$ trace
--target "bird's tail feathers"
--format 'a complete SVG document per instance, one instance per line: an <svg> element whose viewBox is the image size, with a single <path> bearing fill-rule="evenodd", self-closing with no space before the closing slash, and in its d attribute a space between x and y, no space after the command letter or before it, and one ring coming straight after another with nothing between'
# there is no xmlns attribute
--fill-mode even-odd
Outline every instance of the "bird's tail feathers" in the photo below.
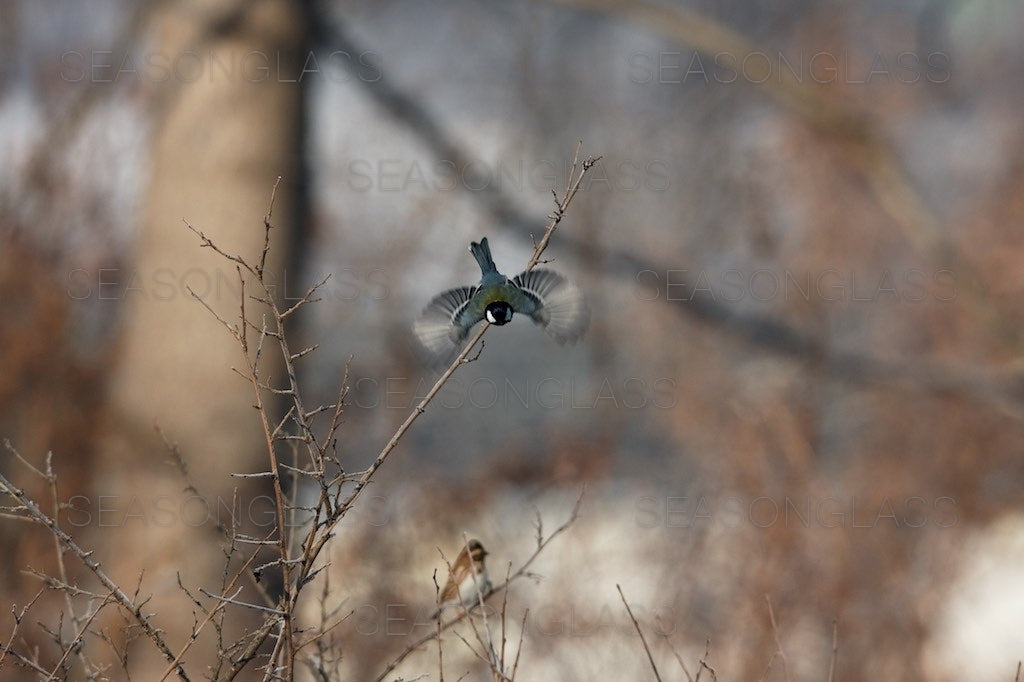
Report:
<svg viewBox="0 0 1024 682"><path fill-rule="evenodd" d="M479 243L473 241L470 246L470 250L477 262L483 274L486 274L497 271L495 264L490 251L487 238L483 237Z"/></svg>

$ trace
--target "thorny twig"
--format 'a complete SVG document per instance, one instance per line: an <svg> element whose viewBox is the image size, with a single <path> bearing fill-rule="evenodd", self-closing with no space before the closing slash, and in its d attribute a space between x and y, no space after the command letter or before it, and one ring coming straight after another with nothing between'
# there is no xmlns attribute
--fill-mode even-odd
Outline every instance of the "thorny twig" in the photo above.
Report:
<svg viewBox="0 0 1024 682"><path fill-rule="evenodd" d="M56 521L39 509L38 505L0 473L0 490L18 501L30 517L45 527L60 541L61 545L76 555L79 559L96 577L118 603L131 614L134 620L149 639L153 642L168 661L173 661L175 656L167 644L162 633L151 623L149 614L143 613L142 606L129 597L103 570L100 563L92 557L93 552L84 550L74 539L59 527ZM178 664L176 671L179 677L184 680L189 679L182 667Z"/></svg>

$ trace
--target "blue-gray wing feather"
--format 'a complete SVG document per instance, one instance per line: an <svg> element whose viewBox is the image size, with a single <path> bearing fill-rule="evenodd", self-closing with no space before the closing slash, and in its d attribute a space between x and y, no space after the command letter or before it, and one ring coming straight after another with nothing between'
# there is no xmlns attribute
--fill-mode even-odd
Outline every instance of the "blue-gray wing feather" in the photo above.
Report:
<svg viewBox="0 0 1024 682"><path fill-rule="evenodd" d="M515 307L516 312L528 315L538 324L544 327L546 332L560 344L574 343L580 339L589 325L590 312L582 291L574 284L556 272L541 268L519 274L512 281L525 295L525 300Z"/></svg>
<svg viewBox="0 0 1024 682"><path fill-rule="evenodd" d="M468 332L480 318L469 320L474 316L470 310L470 302L478 287L472 286L465 286L452 289L439 294L427 305L414 325L414 332L421 345L434 357L445 356L467 336Z"/></svg>

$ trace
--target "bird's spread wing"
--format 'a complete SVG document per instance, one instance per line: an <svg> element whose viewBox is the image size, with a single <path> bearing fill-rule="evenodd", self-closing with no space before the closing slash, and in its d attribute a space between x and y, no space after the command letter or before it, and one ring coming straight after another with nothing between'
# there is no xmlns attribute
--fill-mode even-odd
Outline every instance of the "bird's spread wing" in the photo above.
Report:
<svg viewBox="0 0 1024 682"><path fill-rule="evenodd" d="M414 333L424 348L435 358L445 356L450 353L455 345L464 340L469 330L477 320L469 320L472 315L468 314L468 306L477 287L464 286L446 291L436 296L426 307L414 325Z"/></svg>
<svg viewBox="0 0 1024 682"><path fill-rule="evenodd" d="M550 336L560 344L576 342L581 338L589 323L590 313L582 292L578 287L556 272L544 269L535 269L519 274L513 279L513 283L525 294L527 301L524 305L516 306L516 312L528 315L538 324L542 325Z"/></svg>

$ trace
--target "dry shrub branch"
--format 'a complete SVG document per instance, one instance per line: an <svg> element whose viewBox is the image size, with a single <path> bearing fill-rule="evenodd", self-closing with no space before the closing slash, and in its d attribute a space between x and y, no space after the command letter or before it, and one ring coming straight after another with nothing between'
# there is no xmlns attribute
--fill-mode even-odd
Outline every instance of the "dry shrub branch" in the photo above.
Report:
<svg viewBox="0 0 1024 682"><path fill-rule="evenodd" d="M489 324L485 322L404 420L367 469L349 472L338 454L338 437L348 393L348 359L333 403L311 406L298 379L297 365L318 347L293 348L288 325L300 310L316 302L327 277L310 287L299 300L286 306L275 295L275 285L265 271L271 240L275 186L264 221L264 246L255 259L231 253L186 220L184 225L198 237L201 248L210 249L234 265L240 286L238 320L227 320L191 289L187 291L238 342L241 365L230 368L250 385L264 443L267 467L262 471L233 473L236 477L267 481L273 489L274 523L269 533L259 536L246 531L238 518L219 526L225 565L219 586L188 586L178 578L184 608L191 608L195 620L186 632L167 632L156 626L142 589L144 575L132 589L117 584L96 558L59 524L61 504L50 454L41 470L5 441L6 452L18 467L46 481L51 499L47 505L33 499L4 474L0 474L0 492L12 502L0 509L0 519L40 526L53 537L57 574L32 571L45 585L31 602L12 609L14 627L0 641L0 666L20 666L42 679L131 677L128 647L141 640L156 648L167 664L160 678L234 680L243 670L258 671L264 680L292 680L303 665L319 679L330 679L341 651L329 639L351 613L326 608L329 584L324 553L338 526L391 453L448 380L462 366L479 358ZM555 208L525 270L536 266L589 171L599 159L580 159L581 143L576 149L568 182L561 194L555 194ZM30 612L45 588L63 593L63 608L55 624L38 623L57 647L55 657L30 645L24 635ZM491 669L495 679L514 679L520 654L512 663L506 662L506 598L500 616L500 645L491 626L476 632L476 647L469 645ZM510 565L504 582L478 598L480 603L523 576L541 551L578 517L579 499L569 519L546 537L538 520L536 549L514 573ZM303 628L297 616L300 599L319 577L320 624ZM467 616L463 614L444 624L438 616L436 631L414 643L386 665L378 679L382 679L416 649L435 639L440 644L441 633ZM216 641L216 661L191 660L189 655L202 634L212 627ZM118 637L94 625L98 614L109 607L119 609L124 630ZM187 457L161 432L172 459L186 483L186 491L201 493L189 476ZM88 572L96 586L87 587L71 577L64 556L71 553ZM284 377L267 376L263 360L273 354L280 356ZM229 635L231 620L259 623L237 635Z"/></svg>

